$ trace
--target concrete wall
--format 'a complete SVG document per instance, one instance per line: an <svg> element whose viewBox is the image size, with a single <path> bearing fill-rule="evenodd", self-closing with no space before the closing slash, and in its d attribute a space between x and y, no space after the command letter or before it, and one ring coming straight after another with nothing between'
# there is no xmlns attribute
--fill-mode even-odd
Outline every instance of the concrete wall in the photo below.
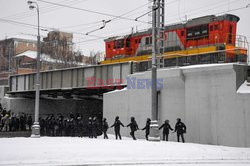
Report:
<svg viewBox="0 0 250 166"><path fill-rule="evenodd" d="M250 101L250 93L241 94L236 91L246 78L247 74L247 67L243 65L223 64L216 64L218 65L195 66L158 70L158 78L162 78L164 85L159 94L159 124L163 124L164 120L169 119L172 127L174 127L177 118L180 117L187 126L187 133L185 136L187 142L207 144L221 145L245 147L250 147ZM120 116L122 122L127 124L131 116L135 116L140 128L144 127L146 119L151 116L151 90L145 89L128 89L104 94L104 118L106 116L111 126L116 115ZM145 78L150 78L151 74L149 71L143 74L135 74L128 77ZM121 130L123 135L129 136L129 129L126 128ZM140 138L144 138L144 132L138 131L135 135ZM176 134L170 134L169 141L176 141ZM113 134L113 128L108 131Z"/></svg>

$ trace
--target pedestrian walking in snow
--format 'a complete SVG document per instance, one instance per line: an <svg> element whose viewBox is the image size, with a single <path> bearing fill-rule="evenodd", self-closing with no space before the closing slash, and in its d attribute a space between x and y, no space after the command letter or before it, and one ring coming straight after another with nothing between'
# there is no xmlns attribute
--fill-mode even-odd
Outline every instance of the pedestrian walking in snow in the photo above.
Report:
<svg viewBox="0 0 250 166"><path fill-rule="evenodd" d="M116 116L114 124L110 127L112 128L113 126L114 128L116 138L117 140L119 136L120 141L122 138L120 132L120 126L123 126L124 128L124 126L119 119L119 116Z"/></svg>
<svg viewBox="0 0 250 166"><path fill-rule="evenodd" d="M169 130L173 131L173 130L170 125L169 122L169 120L166 120L165 123L160 126L159 130L161 130L163 127L163 141L168 141Z"/></svg>
<svg viewBox="0 0 250 166"><path fill-rule="evenodd" d="M107 132L108 128L109 128L108 124L106 120L106 118L104 118L103 121L102 126L102 130L104 135L104 139L108 139Z"/></svg>
<svg viewBox="0 0 250 166"><path fill-rule="evenodd" d="M150 127L151 119L149 118L147 118L146 125L143 129L142 127L142 130L145 130L145 137L147 141L148 139L148 137L150 133Z"/></svg>
<svg viewBox="0 0 250 166"><path fill-rule="evenodd" d="M177 122L175 126L175 131L173 132L177 132L177 139L178 143L179 141L180 136L182 139L183 144L185 142L184 137L184 135L182 134L186 133L186 127L184 123L180 121L182 120L179 118L177 118Z"/></svg>
<svg viewBox="0 0 250 166"><path fill-rule="evenodd" d="M129 126L131 130L130 135L132 136L133 140L136 140L135 134L135 130L136 131L139 129L137 123L138 122L136 122L134 117L131 117L131 121L127 126L128 128Z"/></svg>

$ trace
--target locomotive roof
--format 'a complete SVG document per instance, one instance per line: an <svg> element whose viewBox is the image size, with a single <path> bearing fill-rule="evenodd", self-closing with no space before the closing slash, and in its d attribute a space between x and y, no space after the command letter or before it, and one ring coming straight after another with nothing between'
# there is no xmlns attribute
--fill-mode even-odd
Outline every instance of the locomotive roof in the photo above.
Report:
<svg viewBox="0 0 250 166"><path fill-rule="evenodd" d="M237 22L241 19L238 16L230 14L225 14L223 15L217 16L213 15L209 15L192 19L191 19L184 23L180 23L176 24L168 25L163 28L166 30L172 30L179 29L187 27L191 27L200 25L207 24L212 22L225 20ZM150 29L140 32L138 32L131 34L125 36L125 37L132 36L134 37L139 36L151 34L152 29L150 27ZM117 37L119 36L115 37L111 37L103 41L107 42L115 40L121 39L121 37Z"/></svg>

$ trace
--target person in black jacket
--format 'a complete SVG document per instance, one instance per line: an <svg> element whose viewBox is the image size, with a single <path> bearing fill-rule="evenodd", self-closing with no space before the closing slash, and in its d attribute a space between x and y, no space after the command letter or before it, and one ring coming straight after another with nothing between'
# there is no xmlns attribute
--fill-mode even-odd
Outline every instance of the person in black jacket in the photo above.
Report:
<svg viewBox="0 0 250 166"><path fill-rule="evenodd" d="M89 138L93 138L93 132L92 131L93 127L92 123L92 119L90 116L89 119L87 123L87 129Z"/></svg>
<svg viewBox="0 0 250 166"><path fill-rule="evenodd" d="M180 118L177 118L177 122L175 126L175 131L173 132L177 132L177 140L179 143L179 137L181 136L183 144L185 142L184 137L184 135L182 134L186 133L186 127L184 123L182 123Z"/></svg>
<svg viewBox="0 0 250 166"><path fill-rule="evenodd" d="M145 136L146 140L148 140L149 132L150 134L150 129L151 119L149 118L147 118L146 125L143 129L142 127L142 130L147 130L145 132Z"/></svg>
<svg viewBox="0 0 250 166"><path fill-rule="evenodd" d="M131 130L130 135L132 136L133 140L136 140L135 135L135 131L137 131L139 129L137 123L138 122L136 122L134 117L131 117L131 121L127 126L128 128L129 126Z"/></svg>
<svg viewBox="0 0 250 166"><path fill-rule="evenodd" d="M169 122L169 120L166 120L165 123L160 126L159 130L163 128L163 141L168 141L169 130L173 131L173 130L170 125Z"/></svg>
<svg viewBox="0 0 250 166"><path fill-rule="evenodd" d="M124 126L123 127L125 126L120 122L119 117L120 116L116 116L114 124L110 127L112 128L113 126L114 128L116 138L117 140L119 136L120 141L122 139L120 133L120 126Z"/></svg>
<svg viewBox="0 0 250 166"><path fill-rule="evenodd" d="M107 132L108 128L109 128L108 124L106 120L106 118L104 118L103 121L102 126L102 130L104 135L104 139L108 139Z"/></svg>
<svg viewBox="0 0 250 166"><path fill-rule="evenodd" d="M92 123L92 134L94 138L97 138L98 122L96 117L94 117Z"/></svg>

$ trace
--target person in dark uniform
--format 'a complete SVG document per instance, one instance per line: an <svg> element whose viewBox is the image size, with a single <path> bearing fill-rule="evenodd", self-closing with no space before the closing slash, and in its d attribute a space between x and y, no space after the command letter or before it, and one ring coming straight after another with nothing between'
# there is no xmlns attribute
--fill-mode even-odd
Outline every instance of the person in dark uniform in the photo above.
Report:
<svg viewBox="0 0 250 166"><path fill-rule="evenodd" d="M184 135L182 134L186 133L186 127L184 123L182 123L180 118L177 118L177 122L175 126L175 131L173 132L177 132L177 140L179 143L179 137L181 136L183 144L185 142L184 137Z"/></svg>
<svg viewBox="0 0 250 166"><path fill-rule="evenodd" d="M31 131L32 122L32 118L31 115L29 115L27 120L27 124L29 128L29 131Z"/></svg>
<svg viewBox="0 0 250 166"><path fill-rule="evenodd" d="M88 134L89 138L93 138L93 134L92 129L93 125L92 127L92 119L90 116L87 124L87 126Z"/></svg>
<svg viewBox="0 0 250 166"><path fill-rule="evenodd" d="M92 132L93 138L97 138L97 134L98 126L97 118L95 117L94 116L92 123Z"/></svg>
<svg viewBox="0 0 250 166"><path fill-rule="evenodd" d="M102 130L104 135L104 139L108 139L107 132L108 128L109 128L108 124L106 120L106 118L104 118L103 121L102 126Z"/></svg>
<svg viewBox="0 0 250 166"><path fill-rule="evenodd" d="M134 117L131 117L131 121L127 126L128 128L129 126L131 130L130 135L132 136L133 140L136 140L135 134L135 130L136 131L139 129L137 123L138 122L136 122Z"/></svg>
<svg viewBox="0 0 250 166"><path fill-rule="evenodd" d="M169 130L173 131L173 130L170 125L169 122L169 120L166 120L165 123L160 126L159 130L161 130L163 127L163 141L168 141Z"/></svg>
<svg viewBox="0 0 250 166"><path fill-rule="evenodd" d="M119 136L120 141L122 139L120 133L120 126L124 126L123 127L125 126L120 122L119 117L120 116L116 116L114 124L110 127L112 128L113 126L114 128L116 138L117 140Z"/></svg>
<svg viewBox="0 0 250 166"><path fill-rule="evenodd" d="M145 133L145 137L147 141L148 139L148 137L150 133L150 129L151 119L149 118L147 118L146 125L145 127L140 130L146 130Z"/></svg>

